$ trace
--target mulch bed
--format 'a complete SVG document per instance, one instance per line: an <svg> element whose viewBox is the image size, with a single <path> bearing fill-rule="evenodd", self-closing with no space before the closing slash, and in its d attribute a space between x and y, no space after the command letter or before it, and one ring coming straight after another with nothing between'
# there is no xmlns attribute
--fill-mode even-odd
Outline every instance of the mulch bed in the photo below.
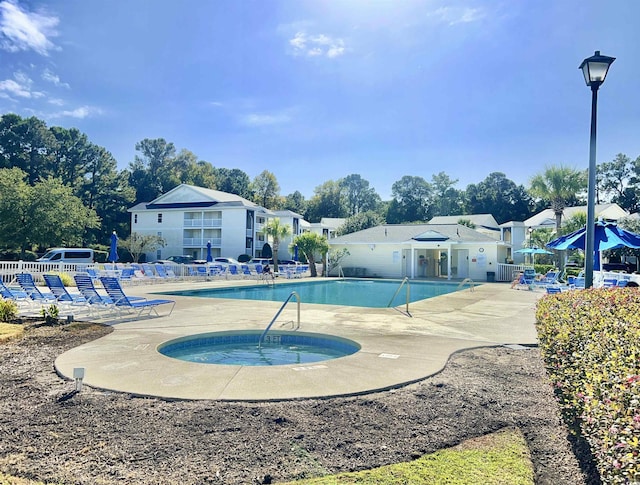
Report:
<svg viewBox="0 0 640 485"><path fill-rule="evenodd" d="M30 324L24 337L0 345L0 472L60 484L104 484L127 483L154 484L247 484L274 483L327 473L360 470L412 459L509 426L521 428L531 450L537 484L600 484L587 448L573 438L563 424L537 349L516 350L502 347L471 350L455 354L442 372L418 383L396 390L355 397L263 403L236 403L209 401L168 401L88 388L74 394L74 383L60 379L52 365L59 353L112 331L110 327L79 325L52 327Z"/></svg>

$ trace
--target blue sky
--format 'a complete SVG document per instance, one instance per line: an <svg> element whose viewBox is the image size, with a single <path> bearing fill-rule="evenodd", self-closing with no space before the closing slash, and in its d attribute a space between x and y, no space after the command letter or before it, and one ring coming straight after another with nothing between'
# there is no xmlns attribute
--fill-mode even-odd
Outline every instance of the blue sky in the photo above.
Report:
<svg viewBox="0 0 640 485"><path fill-rule="evenodd" d="M52 126L76 127L113 154L122 170L135 158L135 143L145 138L164 138L218 167L241 168L252 178L266 169L276 174L283 196L298 190L308 199L319 184L358 172L385 199L390 197L392 184L406 174L427 179L442 171L458 181L457 189L482 181L489 172L501 171L518 184L525 184L547 166L561 164L586 170L588 161L591 94L577 66L596 50L617 58L598 94L598 162L612 160L620 151L635 159L640 155L640 113L638 95L640 83L640 2L633 0L471 0L451 1L429 0L305 0L125 1L99 2L94 0L42 1L0 0L0 112L39 117Z"/></svg>

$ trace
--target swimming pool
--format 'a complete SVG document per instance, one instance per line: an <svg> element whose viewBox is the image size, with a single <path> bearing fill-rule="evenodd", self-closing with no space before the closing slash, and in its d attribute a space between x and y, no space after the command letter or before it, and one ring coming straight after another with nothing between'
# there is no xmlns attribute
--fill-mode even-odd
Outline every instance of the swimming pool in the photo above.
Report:
<svg viewBox="0 0 640 485"><path fill-rule="evenodd" d="M159 352L168 357L195 363L224 365L267 366L311 363L329 360L353 354L360 349L360 345L351 340L330 335L302 332L270 331L258 346L262 331L230 331L199 334L168 341L158 347Z"/></svg>
<svg viewBox="0 0 640 485"><path fill-rule="evenodd" d="M266 285L262 284L249 286L208 289L201 289L167 292L163 294L209 298L218 298L256 300L283 301L287 299L292 291L296 291L303 303L311 303L376 308L384 308L388 306L398 306L406 303L406 284L394 299L391 305L388 304L400 285L401 280L379 280L342 279L329 281L317 281ZM410 281L410 303L458 291L459 284L455 282L432 282Z"/></svg>

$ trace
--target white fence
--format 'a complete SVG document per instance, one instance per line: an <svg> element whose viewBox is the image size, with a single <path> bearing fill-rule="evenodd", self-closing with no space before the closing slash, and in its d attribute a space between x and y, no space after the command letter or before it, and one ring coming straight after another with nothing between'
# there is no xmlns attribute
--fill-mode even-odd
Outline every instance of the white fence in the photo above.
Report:
<svg viewBox="0 0 640 485"><path fill-rule="evenodd" d="M512 264L498 263L497 267L496 278L497 282L508 282L512 281L519 272L524 272L525 269L534 267L532 265L518 264Z"/></svg>
<svg viewBox="0 0 640 485"><path fill-rule="evenodd" d="M46 262L12 261L0 261L0 276L3 282L10 283L14 280L16 274L21 273L31 273L37 282L43 282L42 275L48 273L68 273L73 274L77 272L84 272L88 267L92 267L95 265L86 263L78 264L80 263Z"/></svg>

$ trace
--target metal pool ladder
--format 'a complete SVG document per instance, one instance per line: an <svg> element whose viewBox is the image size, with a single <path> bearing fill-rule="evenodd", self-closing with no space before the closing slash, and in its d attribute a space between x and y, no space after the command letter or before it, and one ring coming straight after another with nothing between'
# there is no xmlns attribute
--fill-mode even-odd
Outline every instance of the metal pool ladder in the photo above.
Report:
<svg viewBox="0 0 640 485"><path fill-rule="evenodd" d="M406 311L407 315L411 316L409 312L410 294L410 282L408 277L405 277L400 284L398 288L386 307L390 307L393 302L395 298L399 293L402 288L405 284L407 285L406 298Z"/></svg>
<svg viewBox="0 0 640 485"><path fill-rule="evenodd" d="M263 340L267 333L270 329L287 304L288 304L292 297L296 296L297 304L297 326L299 329L300 323L300 298L298 292L292 291L288 297L284 302L276 314L260 336L258 343L258 348L260 348Z"/></svg>
<svg viewBox="0 0 640 485"><path fill-rule="evenodd" d="M469 286L470 291L473 292L475 283L474 282L471 278L466 278L458 285L457 290L459 290L464 287L465 284L468 284Z"/></svg>

